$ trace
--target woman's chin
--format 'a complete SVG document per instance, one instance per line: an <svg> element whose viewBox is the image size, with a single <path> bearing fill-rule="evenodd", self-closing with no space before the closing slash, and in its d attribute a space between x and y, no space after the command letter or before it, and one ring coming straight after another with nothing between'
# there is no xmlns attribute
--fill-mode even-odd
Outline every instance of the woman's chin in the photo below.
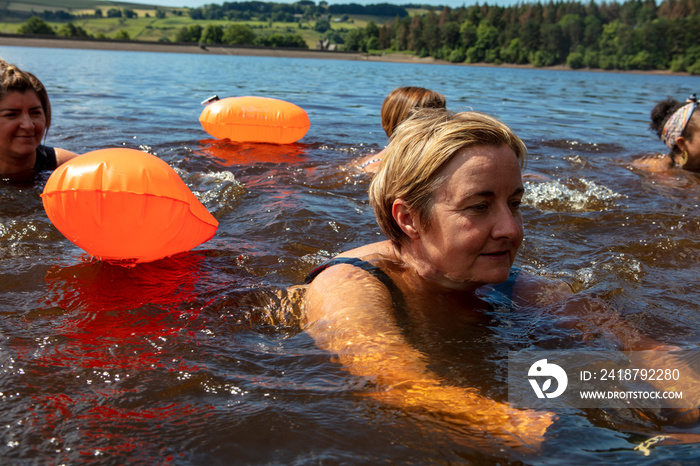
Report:
<svg viewBox="0 0 700 466"><path fill-rule="evenodd" d="M496 284L504 282L508 279L510 275L511 265L501 267L495 268L484 275L483 283Z"/></svg>

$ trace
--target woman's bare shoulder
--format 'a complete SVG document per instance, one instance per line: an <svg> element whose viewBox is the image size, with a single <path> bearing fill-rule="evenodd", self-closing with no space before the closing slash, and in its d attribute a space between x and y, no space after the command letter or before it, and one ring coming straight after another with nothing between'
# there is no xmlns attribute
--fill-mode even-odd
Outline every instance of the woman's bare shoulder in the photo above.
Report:
<svg viewBox="0 0 700 466"><path fill-rule="evenodd" d="M380 284L379 280L367 271L365 267L360 267L350 262L339 262L323 269L310 283L309 290L321 293L317 296L324 302L330 299L324 292L333 288L335 298L350 302L354 301L350 297L357 299L363 297L372 287L368 284L375 283ZM384 241L367 245L344 252L333 259L354 258L364 261L387 260L395 261L395 253L393 245L388 241Z"/></svg>
<svg viewBox="0 0 700 466"><path fill-rule="evenodd" d="M358 258L363 260L380 259L397 260L399 256L395 246L388 240L373 243L346 251L338 255L337 257L351 257Z"/></svg>
<svg viewBox="0 0 700 466"><path fill-rule="evenodd" d="M60 165L78 156L79 154L63 149L59 148L54 148L56 153L57 165L61 166Z"/></svg>

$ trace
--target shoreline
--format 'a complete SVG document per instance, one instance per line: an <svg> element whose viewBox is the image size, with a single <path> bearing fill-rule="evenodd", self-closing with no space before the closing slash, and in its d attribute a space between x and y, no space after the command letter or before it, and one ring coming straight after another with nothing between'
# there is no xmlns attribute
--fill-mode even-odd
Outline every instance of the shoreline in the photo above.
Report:
<svg viewBox="0 0 700 466"><path fill-rule="evenodd" d="M168 43L133 41L83 39L59 37L43 37L0 34L0 46L10 46L96 50L172 53L207 54L214 55L249 56L299 58L325 59L403 63L430 64L457 66L469 66L503 68L536 69L566 71L584 71L614 73L647 74L690 76L688 72L673 72L669 70L609 70L584 68L575 70L566 65L559 65L547 67L537 67L529 65L478 63L455 63L430 57L421 58L416 56L397 53L374 55L356 52L341 52L310 49L306 50L285 48L245 47L216 44L201 45L197 44Z"/></svg>
<svg viewBox="0 0 700 466"><path fill-rule="evenodd" d="M273 48L249 46L245 47L216 44L208 44L200 46L199 44L167 43L136 41L103 40L70 38L58 37L54 38L0 34L0 46L12 46L98 50L173 53L208 54L215 55L275 57L306 58L367 61L378 61L416 63L429 63L434 64L440 62L431 57L422 58L401 54L396 54L377 56L354 52L343 52L309 49ZM444 64L452 64L445 60Z"/></svg>

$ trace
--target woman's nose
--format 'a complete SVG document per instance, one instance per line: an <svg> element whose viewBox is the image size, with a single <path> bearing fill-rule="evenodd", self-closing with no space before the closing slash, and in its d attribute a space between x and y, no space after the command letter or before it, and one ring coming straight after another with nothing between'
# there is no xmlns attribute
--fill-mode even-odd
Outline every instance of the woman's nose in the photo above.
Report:
<svg viewBox="0 0 700 466"><path fill-rule="evenodd" d="M32 130L35 126L35 122L33 118L27 113L23 113L20 117L20 122L22 127L27 128L32 128Z"/></svg>
<svg viewBox="0 0 700 466"><path fill-rule="evenodd" d="M500 209L500 210L492 231L493 236L497 238L502 237L513 238L522 235L522 221L518 211L515 212L509 208Z"/></svg>

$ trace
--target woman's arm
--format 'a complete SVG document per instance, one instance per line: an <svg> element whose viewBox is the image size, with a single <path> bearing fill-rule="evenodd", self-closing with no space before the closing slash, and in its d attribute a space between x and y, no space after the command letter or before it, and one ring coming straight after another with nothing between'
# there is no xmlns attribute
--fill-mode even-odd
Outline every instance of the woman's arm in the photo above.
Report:
<svg viewBox="0 0 700 466"><path fill-rule="evenodd" d="M581 294L574 294L568 286L561 283L547 281L543 284L543 279L529 275L520 274L517 291L518 296L528 295L531 300L539 305L556 305L561 326L575 328L580 331L583 340L603 337L618 342L620 349L630 358L631 366L638 369L678 369L682 375L677 383L666 380L650 380L649 384L658 390L683 392L683 398L679 400L672 399L666 401L667 408L662 409L656 419L660 424L677 425L689 425L697 423L700 418L700 388L698 372L685 361L672 352L679 351L681 348L664 344L641 333L635 328L617 311L603 301Z"/></svg>
<svg viewBox="0 0 700 466"><path fill-rule="evenodd" d="M374 154L369 154L364 156L358 160L353 163L362 170L366 172L372 173L376 172L385 154L386 150L385 148L379 152Z"/></svg>
<svg viewBox="0 0 700 466"><path fill-rule="evenodd" d="M306 298L307 323L305 329L315 340L318 346L333 353L337 359L351 374L369 379L376 388L367 395L387 404L423 414L427 414L499 438L508 445L515 446L537 447L543 440L543 436L554 417L551 413L519 410L481 396L472 389L444 385L427 367L425 356L406 342L391 315L392 303L390 293L381 282L362 269L349 265L336 265L323 272L309 285Z"/></svg>
<svg viewBox="0 0 700 466"><path fill-rule="evenodd" d="M652 172L657 172L666 171L672 168L673 164L670 157L665 155L664 156L654 155L649 155L633 160L631 166L634 168L645 171Z"/></svg>

